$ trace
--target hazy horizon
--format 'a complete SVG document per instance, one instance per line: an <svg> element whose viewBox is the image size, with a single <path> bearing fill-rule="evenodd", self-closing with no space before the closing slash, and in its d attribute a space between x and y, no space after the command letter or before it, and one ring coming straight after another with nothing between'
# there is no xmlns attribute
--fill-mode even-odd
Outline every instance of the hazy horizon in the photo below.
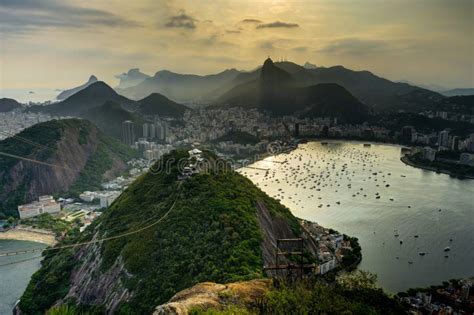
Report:
<svg viewBox="0 0 474 315"><path fill-rule="evenodd" d="M116 75L137 67L143 72L150 75L164 69L179 73L204 74L217 73L227 69L251 70L260 65L268 55L277 60L283 58L301 65L307 62L326 67L340 65L355 70L367 70L393 81L406 81L422 85L435 85L445 88L474 88L474 44L473 23L474 1L462 0L456 2L423 0L382 2L366 0L355 3L350 1L246 1L224 1L217 3L210 1L140 1L133 3L118 1L62 1L0 0L1 66L0 89L30 89L51 88L66 89L83 83L93 74L112 86L118 85Z"/></svg>

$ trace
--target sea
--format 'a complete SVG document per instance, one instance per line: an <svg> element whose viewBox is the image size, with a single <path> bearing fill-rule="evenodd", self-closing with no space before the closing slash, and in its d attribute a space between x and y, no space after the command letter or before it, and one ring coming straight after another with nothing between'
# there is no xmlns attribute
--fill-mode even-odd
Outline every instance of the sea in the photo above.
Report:
<svg viewBox="0 0 474 315"><path fill-rule="evenodd" d="M292 153L276 155L250 165L262 170L244 168L239 170L269 195L279 199L295 216L316 222L323 226L358 238L362 249L362 260L359 268L376 274L379 286L393 294L414 287L424 287L437 284L449 279L474 276L474 180L461 180L446 175L409 166L400 161L404 149L398 145L366 144L359 142L331 141L301 144Z"/></svg>
<svg viewBox="0 0 474 315"><path fill-rule="evenodd" d="M55 101L56 96L62 91L55 89L49 89L44 88L40 89L0 89L0 98L10 98L14 99L20 103L27 104L31 102L36 103L42 103L48 101Z"/></svg>
<svg viewBox="0 0 474 315"><path fill-rule="evenodd" d="M40 268L41 256L41 252L38 252L6 257L0 257L0 314L12 314L12 310L16 302L21 296L30 280L31 276ZM45 248L47 245L40 243L27 241L7 240L0 240L0 252L10 252L25 249Z"/></svg>

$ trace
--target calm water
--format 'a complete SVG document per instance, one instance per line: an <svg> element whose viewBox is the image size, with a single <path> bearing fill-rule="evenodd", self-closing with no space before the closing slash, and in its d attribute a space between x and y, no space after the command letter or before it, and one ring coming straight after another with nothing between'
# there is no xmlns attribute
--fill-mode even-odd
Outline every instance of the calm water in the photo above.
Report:
<svg viewBox="0 0 474 315"><path fill-rule="evenodd" d="M34 89L30 90L24 89L0 89L0 98L12 98L16 100L21 103L37 102L54 101L56 97L60 92L60 91L53 89L48 89L42 88L44 89Z"/></svg>
<svg viewBox="0 0 474 315"><path fill-rule="evenodd" d="M474 180L458 180L448 176L407 166L400 161L402 147L386 145L373 145L365 148L362 143L350 142L332 142L327 145L314 142L301 145L297 150L258 162L252 166L269 169L267 177L266 171L247 169L241 171L270 195L281 200L298 217L314 221L326 227L330 227L346 234L358 237L362 247L363 259L359 268L378 274L378 283L388 291L397 292L412 287L428 286L449 279L474 275ZM284 164L269 161L289 161ZM418 252L426 252L426 256L420 256ZM443 252L448 245L451 251Z"/></svg>
<svg viewBox="0 0 474 315"><path fill-rule="evenodd" d="M11 314L13 306L23 293L33 273L39 269L41 259L33 259L31 258L41 256L41 253L32 253L15 256L5 257L0 257L0 314ZM25 241L0 240L0 252L14 251L21 249L41 248L46 246L43 244ZM8 264L19 261L24 261L14 264Z"/></svg>

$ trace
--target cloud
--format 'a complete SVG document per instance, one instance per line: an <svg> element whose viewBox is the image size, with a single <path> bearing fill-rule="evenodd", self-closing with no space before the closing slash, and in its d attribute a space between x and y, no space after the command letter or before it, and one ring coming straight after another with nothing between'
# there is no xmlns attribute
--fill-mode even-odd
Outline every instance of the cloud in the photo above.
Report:
<svg viewBox="0 0 474 315"><path fill-rule="evenodd" d="M257 19L244 19L240 22L247 23L262 23L262 21Z"/></svg>
<svg viewBox="0 0 474 315"><path fill-rule="evenodd" d="M304 52L308 51L308 47L304 46L298 46L300 47L296 47L292 48L293 51L300 52Z"/></svg>
<svg viewBox="0 0 474 315"><path fill-rule="evenodd" d="M261 41L263 42L259 43L259 47L264 50L273 50L275 47L273 42L271 41Z"/></svg>
<svg viewBox="0 0 474 315"><path fill-rule="evenodd" d="M225 32L228 34L238 34L242 32L239 30L226 30Z"/></svg>
<svg viewBox="0 0 474 315"><path fill-rule="evenodd" d="M271 28L295 28L299 27L299 25L295 23L289 23L278 21L270 23L262 24L257 25L256 29Z"/></svg>
<svg viewBox="0 0 474 315"><path fill-rule="evenodd" d="M382 40L369 39L353 38L345 38L332 41L326 45L316 51L326 53L335 54L362 55L366 55L374 53L379 53L384 52L390 49L390 43L386 41Z"/></svg>
<svg viewBox="0 0 474 315"><path fill-rule="evenodd" d="M0 0L0 26L1 32L9 32L18 33L38 30L44 28L83 28L99 26L118 27L130 27L139 26L139 23L121 17L106 11L92 8L87 8L71 5L55 0L44 0L40 1L30 0Z"/></svg>
<svg viewBox="0 0 474 315"><path fill-rule="evenodd" d="M196 27L196 19L191 16L187 14L186 14L184 10L181 10L177 15L170 17L168 22L164 25L167 27L172 28L176 28L195 29Z"/></svg>

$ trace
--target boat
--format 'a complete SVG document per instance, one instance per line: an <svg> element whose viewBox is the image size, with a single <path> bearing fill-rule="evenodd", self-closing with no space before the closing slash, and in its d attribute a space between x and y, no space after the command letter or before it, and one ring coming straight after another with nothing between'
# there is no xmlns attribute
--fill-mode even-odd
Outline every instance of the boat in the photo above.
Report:
<svg viewBox="0 0 474 315"><path fill-rule="evenodd" d="M369 143L364 143L364 147L371 147L371 144Z"/></svg>
<svg viewBox="0 0 474 315"><path fill-rule="evenodd" d="M420 257L421 256L425 256L426 254L426 252L419 252Z"/></svg>
<svg viewBox="0 0 474 315"><path fill-rule="evenodd" d="M444 248L445 253L446 252L450 251L450 247L448 246Z"/></svg>

